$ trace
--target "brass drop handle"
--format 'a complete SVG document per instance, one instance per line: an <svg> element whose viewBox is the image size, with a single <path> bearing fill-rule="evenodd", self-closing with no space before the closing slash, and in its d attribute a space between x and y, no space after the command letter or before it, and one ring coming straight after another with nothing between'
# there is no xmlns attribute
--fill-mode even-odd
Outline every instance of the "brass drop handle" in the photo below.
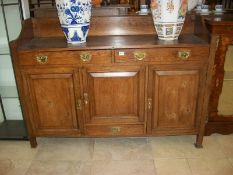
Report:
<svg viewBox="0 0 233 175"><path fill-rule="evenodd" d="M146 53L144 52L134 52L134 58L140 61L144 59L145 59L146 55Z"/></svg>
<svg viewBox="0 0 233 175"><path fill-rule="evenodd" d="M84 103L86 106L89 102L89 100L88 93L84 93L83 98L84 96Z"/></svg>
<svg viewBox="0 0 233 175"><path fill-rule="evenodd" d="M91 53L87 52L83 52L80 54L80 58L83 62L87 62L91 61L92 57Z"/></svg>
<svg viewBox="0 0 233 175"><path fill-rule="evenodd" d="M178 57L182 60L186 60L190 57L191 53L191 51L179 51L178 53Z"/></svg>
<svg viewBox="0 0 233 175"><path fill-rule="evenodd" d="M44 55L37 55L35 58L38 63L43 64L44 64L48 62L48 56Z"/></svg>
<svg viewBox="0 0 233 175"><path fill-rule="evenodd" d="M82 101L83 100L79 99L77 101L77 109L81 111L82 109Z"/></svg>

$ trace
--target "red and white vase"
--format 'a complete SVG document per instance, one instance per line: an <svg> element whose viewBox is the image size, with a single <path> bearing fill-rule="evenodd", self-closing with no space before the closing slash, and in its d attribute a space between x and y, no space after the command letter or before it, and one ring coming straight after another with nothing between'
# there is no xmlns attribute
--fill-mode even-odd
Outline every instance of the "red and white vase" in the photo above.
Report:
<svg viewBox="0 0 233 175"><path fill-rule="evenodd" d="M157 34L159 39L164 40L176 40L180 34L185 20L186 13L188 9L188 0L151 0L151 10L154 23Z"/></svg>

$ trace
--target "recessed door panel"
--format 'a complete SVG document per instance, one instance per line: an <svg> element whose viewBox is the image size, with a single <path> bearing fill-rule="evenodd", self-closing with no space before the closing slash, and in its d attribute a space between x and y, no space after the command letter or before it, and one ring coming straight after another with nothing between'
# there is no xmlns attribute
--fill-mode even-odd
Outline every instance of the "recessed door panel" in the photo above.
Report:
<svg viewBox="0 0 233 175"><path fill-rule="evenodd" d="M196 126L197 105L199 80L200 79L198 70L167 71L157 70L152 70L150 76L151 84L152 92L151 90L152 102L153 106L151 112L151 126L154 131L165 130L174 130L178 129L189 130L194 130Z"/></svg>
<svg viewBox="0 0 233 175"><path fill-rule="evenodd" d="M70 132L74 131L79 129L78 115L76 107L76 98L75 85L77 82L75 74L73 71L68 69L59 73L59 70L54 72L47 70L46 71L40 70L40 73L38 74L32 71L28 71L26 75L25 74L26 79L25 81L29 89L30 105L33 112L31 117L34 121L36 133L44 132L51 133L54 131L63 133Z"/></svg>
<svg viewBox="0 0 233 175"><path fill-rule="evenodd" d="M85 120L85 124L94 126L101 125L113 125L117 127L121 124L141 124L140 129L141 131L144 126L144 121L145 81L145 67L136 66L132 67L126 67L122 70L111 68L107 70L100 68L94 68L84 69L83 73L84 87L84 92Z"/></svg>

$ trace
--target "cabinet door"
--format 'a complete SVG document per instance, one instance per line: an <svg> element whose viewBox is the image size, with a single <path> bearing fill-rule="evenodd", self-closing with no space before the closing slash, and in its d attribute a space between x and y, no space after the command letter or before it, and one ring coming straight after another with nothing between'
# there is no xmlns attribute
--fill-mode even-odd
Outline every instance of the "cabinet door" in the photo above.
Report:
<svg viewBox="0 0 233 175"><path fill-rule="evenodd" d="M145 67L135 66L130 67L107 67L109 68L94 67L88 68L83 70L83 82L84 90L83 95L85 110L85 119L86 133L90 135L130 135L141 134L144 132L145 122L144 112L145 96Z"/></svg>
<svg viewBox="0 0 233 175"><path fill-rule="evenodd" d="M79 83L78 73L72 69L63 69L58 68L54 69L28 69L23 71L24 87L24 91L28 110L33 129L36 135L75 135L80 133L81 122L78 116L80 115L76 106L78 102L78 89Z"/></svg>
<svg viewBox="0 0 233 175"><path fill-rule="evenodd" d="M148 124L151 127L152 133L156 133L160 134L164 133L168 134L189 133L195 133L196 129L197 120L198 120L196 116L199 115L198 108L198 99L199 93L200 70L171 70L173 71L165 70L158 70L151 68L149 72L149 86L148 101L149 105L148 108L148 112L150 116L150 120Z"/></svg>

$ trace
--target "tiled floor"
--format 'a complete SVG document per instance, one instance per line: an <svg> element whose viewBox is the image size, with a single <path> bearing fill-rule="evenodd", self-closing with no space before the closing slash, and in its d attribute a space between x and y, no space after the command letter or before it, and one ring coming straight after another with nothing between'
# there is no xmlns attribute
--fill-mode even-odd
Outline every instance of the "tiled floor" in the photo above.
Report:
<svg viewBox="0 0 233 175"><path fill-rule="evenodd" d="M174 136L160 137L138 138L99 138L95 139L59 138L42 138L38 139L38 147L32 150L28 142L20 141L0 141L0 175L233 175L233 135L222 136L222 135L215 134L209 137L205 137L203 150L194 148L193 144L195 140L195 136Z"/></svg>

